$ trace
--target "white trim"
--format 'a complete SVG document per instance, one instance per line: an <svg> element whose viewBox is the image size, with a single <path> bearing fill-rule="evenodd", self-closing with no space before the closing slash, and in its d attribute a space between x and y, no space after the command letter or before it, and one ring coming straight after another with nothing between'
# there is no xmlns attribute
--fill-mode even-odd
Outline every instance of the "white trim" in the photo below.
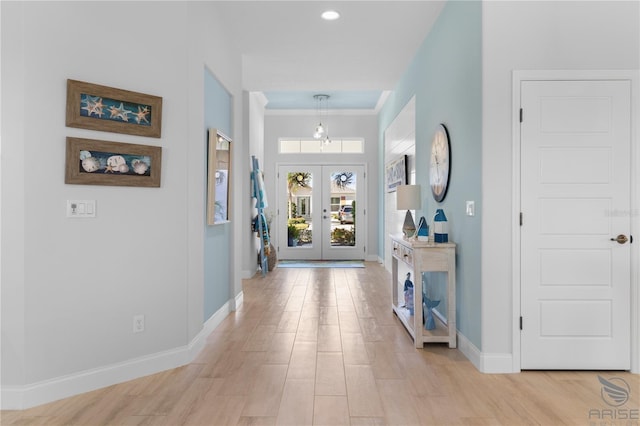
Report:
<svg viewBox="0 0 640 426"><path fill-rule="evenodd" d="M243 303L243 291L240 291L235 297L229 301L230 309L230 311L236 311Z"/></svg>
<svg viewBox="0 0 640 426"><path fill-rule="evenodd" d="M640 177L640 126L638 119L640 108L640 69L631 74L631 136L632 140L631 147L631 158L635 160L635 167L632 165L631 169L632 195L631 205L632 211L640 212L640 184L638 184ZM637 244L631 246L631 257L632 261L631 270L631 278L632 282L631 291L631 373L640 374L640 260L640 248ZM636 239L640 238L640 214L631 220L631 235L635 235ZM633 187L635 183L635 193Z"/></svg>
<svg viewBox="0 0 640 426"><path fill-rule="evenodd" d="M256 274L259 269L257 266L255 270L242 270L241 277L241 279L250 279Z"/></svg>
<svg viewBox="0 0 640 426"><path fill-rule="evenodd" d="M314 166L321 167L328 166L363 167L365 177L357 190L359 194L359 203L366 206L365 209L370 210L368 203L369 174L368 167L368 162L344 160L344 157L338 157L336 161L307 161L301 162L281 161L275 163L276 177L276 206L280 206L280 203L287 201L281 199L280 188L280 179L284 179L280 174L280 168L292 166L298 167L302 164L304 166ZM367 230L370 223L369 214L363 214L363 220L359 221L358 229L364 230L361 242L361 246L367 248L369 242ZM272 243L278 248L281 246L286 247L280 239L281 232L275 232L275 240L272 233ZM370 254L368 249L361 259L367 261L371 256L371 260L378 260L377 254ZM286 230L286 218L280 219Z"/></svg>
<svg viewBox="0 0 640 426"><path fill-rule="evenodd" d="M117 363L51 379L23 386L9 386L0 388L0 410L21 410L121 383L185 365L191 362L205 346L208 335L217 328L230 312L229 302L227 302L205 322L201 330L188 345L183 346ZM242 291L235 299L238 307L242 302Z"/></svg>
<svg viewBox="0 0 640 426"><path fill-rule="evenodd" d="M388 90L384 91L383 91L374 110L375 114L377 115L381 110L384 105L391 94L392 92Z"/></svg>
<svg viewBox="0 0 640 426"><path fill-rule="evenodd" d="M480 350L468 339L462 334L458 330L457 335L457 346L459 351L463 353L472 364L480 371L482 371L482 354Z"/></svg>
<svg viewBox="0 0 640 426"><path fill-rule="evenodd" d="M317 118L318 113L316 110L306 109L265 109L265 116L316 116ZM330 116L357 116L378 115L375 109L330 109L325 113Z"/></svg>
<svg viewBox="0 0 640 426"><path fill-rule="evenodd" d="M521 313L521 288L520 283L521 269L520 254L521 240L520 242L519 217L521 208L520 195L521 182L520 181L520 159L521 155L520 144L520 133L519 110L521 106L520 91L521 81L524 79L520 71L513 71L512 99L512 151L513 155L512 160L512 205L514 210L512 214L512 274L512 340L513 370L517 372L521 371L521 336L519 324L519 320Z"/></svg>
<svg viewBox="0 0 640 426"><path fill-rule="evenodd" d="M513 364L512 355L508 353L482 353L474 344L458 331L457 336L458 344L458 348L477 369L482 373L494 374L511 373L518 372L513 370Z"/></svg>
<svg viewBox="0 0 640 426"><path fill-rule="evenodd" d="M519 319L521 310L520 273L521 269L519 220L520 206L520 137L519 112L521 99L520 92L521 81L534 80L631 80L631 157L635 160L636 166L631 168L631 202L632 210L637 212L640 207L640 185L638 185L640 160L638 111L640 106L640 70L520 70L513 71L512 90L512 148L513 153L512 176L513 187L512 192L512 296L512 338L513 372L521 371L521 363ZM640 253L639 244L632 244L631 252L631 372L640 374L640 306ZM631 235L636 235L636 239L640 238L640 216L631 219Z"/></svg>
<svg viewBox="0 0 640 426"><path fill-rule="evenodd" d="M495 374L517 373L520 371L514 371L513 366L514 363L512 354L506 353L482 353L482 362L480 370L482 373Z"/></svg>

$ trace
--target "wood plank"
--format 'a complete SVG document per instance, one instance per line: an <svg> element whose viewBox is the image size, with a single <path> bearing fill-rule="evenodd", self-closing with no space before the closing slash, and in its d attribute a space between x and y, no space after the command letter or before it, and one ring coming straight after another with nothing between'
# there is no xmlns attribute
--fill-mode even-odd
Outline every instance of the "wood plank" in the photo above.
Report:
<svg viewBox="0 0 640 426"><path fill-rule="evenodd" d="M342 395L346 396L346 390L344 366L342 354L338 352L318 352L317 357L317 362L315 380L315 395Z"/></svg>
<svg viewBox="0 0 640 426"><path fill-rule="evenodd" d="M385 416L382 408L382 404L374 376L370 366L364 365L345 365L345 372L350 416L377 417Z"/></svg>
<svg viewBox="0 0 640 426"><path fill-rule="evenodd" d="M257 372L255 380L245 402L242 412L242 416L255 417L272 417L277 415L288 367L287 365L267 365L261 366Z"/></svg>
<svg viewBox="0 0 640 426"><path fill-rule="evenodd" d="M317 350L317 342L295 342L294 344L287 374L287 379L310 379L314 381L315 377Z"/></svg>
<svg viewBox="0 0 640 426"><path fill-rule="evenodd" d="M345 425L347 426L351 424L349 413L348 402L346 396L330 396L316 395L314 401L314 408L313 425L327 425L338 426Z"/></svg>
<svg viewBox="0 0 640 426"><path fill-rule="evenodd" d="M318 352L340 352L342 349L340 329L339 325L318 325L318 344L317 348Z"/></svg>
<svg viewBox="0 0 640 426"><path fill-rule="evenodd" d="M313 421L314 403L314 381L305 379L287 379L285 385L276 421L276 425L293 425L297 426L312 425Z"/></svg>

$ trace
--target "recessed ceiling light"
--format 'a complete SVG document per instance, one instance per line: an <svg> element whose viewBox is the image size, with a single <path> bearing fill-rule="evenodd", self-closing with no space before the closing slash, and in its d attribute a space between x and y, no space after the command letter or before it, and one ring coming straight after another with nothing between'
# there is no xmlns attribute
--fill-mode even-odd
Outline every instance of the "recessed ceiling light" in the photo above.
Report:
<svg viewBox="0 0 640 426"><path fill-rule="evenodd" d="M321 16L323 19L328 20L335 20L339 18L340 16L339 12L338 12L334 10L328 10L324 12L323 12Z"/></svg>

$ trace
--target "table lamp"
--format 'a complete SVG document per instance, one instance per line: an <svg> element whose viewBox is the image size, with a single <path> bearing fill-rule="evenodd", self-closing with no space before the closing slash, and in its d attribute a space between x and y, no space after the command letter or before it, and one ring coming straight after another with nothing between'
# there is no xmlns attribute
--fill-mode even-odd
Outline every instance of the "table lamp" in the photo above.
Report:
<svg viewBox="0 0 640 426"><path fill-rule="evenodd" d="M407 210L402 230L406 239L415 236L416 232L415 222L414 221L410 210L422 209L421 200L421 190L420 185L399 185L396 192L397 198L397 210Z"/></svg>

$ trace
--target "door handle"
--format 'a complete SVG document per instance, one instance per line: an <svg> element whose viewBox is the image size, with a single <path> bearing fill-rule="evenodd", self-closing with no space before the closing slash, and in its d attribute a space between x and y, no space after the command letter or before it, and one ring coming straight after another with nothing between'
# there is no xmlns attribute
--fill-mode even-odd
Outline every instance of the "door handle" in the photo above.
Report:
<svg viewBox="0 0 640 426"><path fill-rule="evenodd" d="M623 234L619 234L616 238L612 238L609 240L618 242L620 244L624 244L629 240L627 236Z"/></svg>

